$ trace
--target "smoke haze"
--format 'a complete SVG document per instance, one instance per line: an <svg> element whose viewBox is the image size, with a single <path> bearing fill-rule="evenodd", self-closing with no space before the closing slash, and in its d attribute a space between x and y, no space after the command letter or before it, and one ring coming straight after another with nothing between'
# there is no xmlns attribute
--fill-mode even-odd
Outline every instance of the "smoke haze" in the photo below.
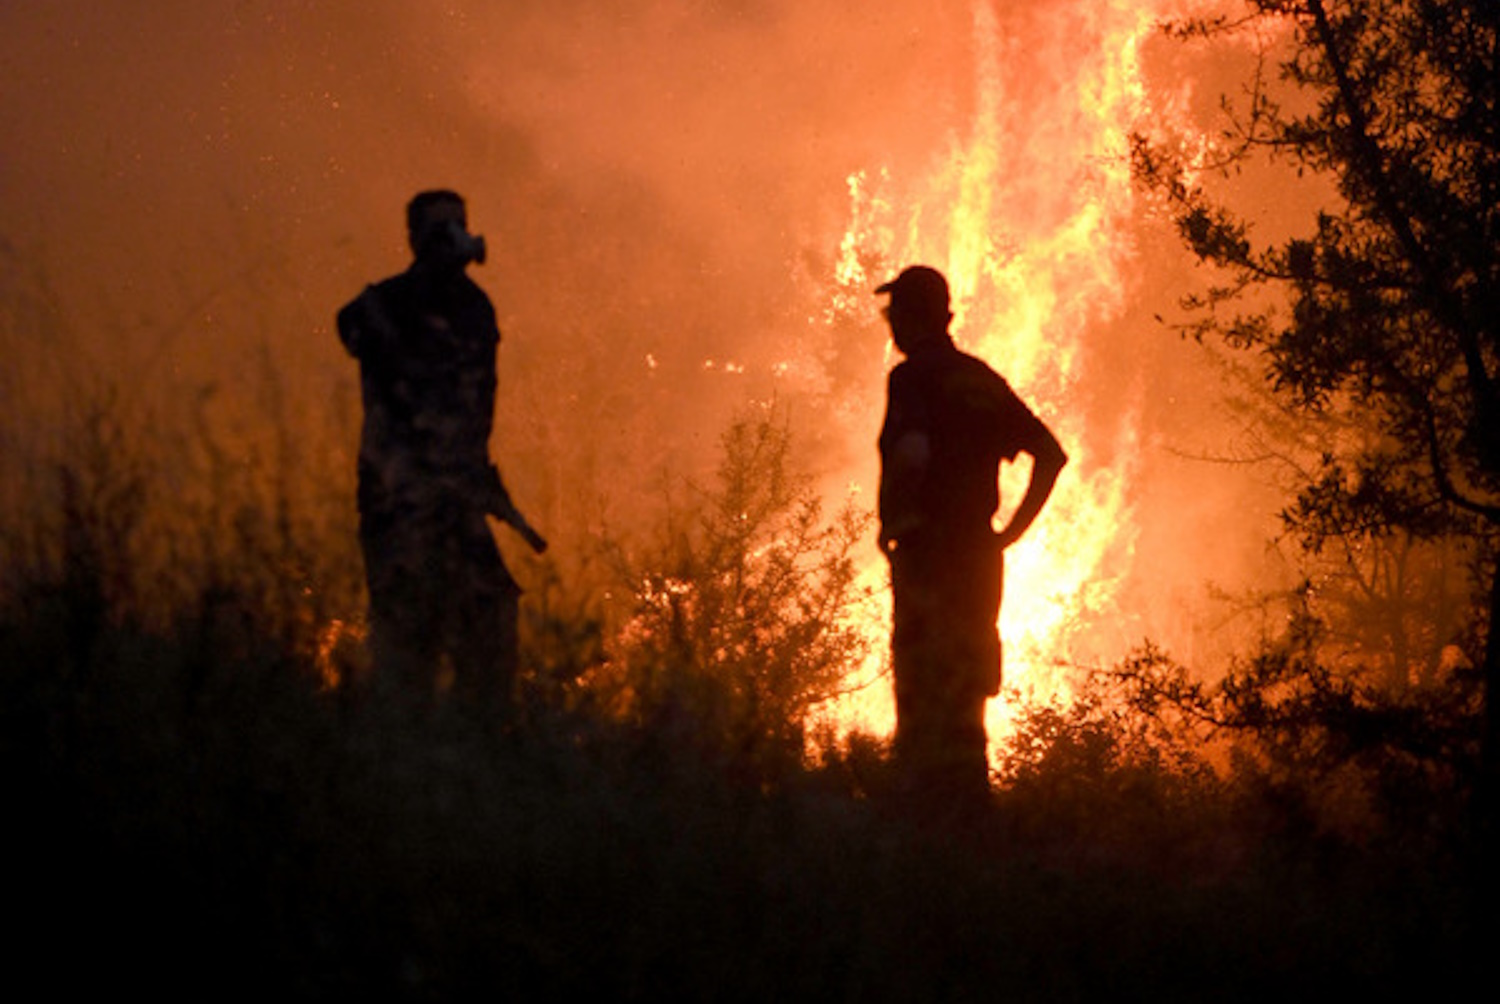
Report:
<svg viewBox="0 0 1500 1004"><path fill-rule="evenodd" d="M905 204L986 123L975 4L946 0L874 5L767 1L627 4L619 10L568 1L420 5L381 0L358 5L210 0L106 4L61 0L0 8L0 52L9 78L1 100L5 350L16 364L3 385L10 448L45 441L61 399L105 377L153 403L153 422L170 421L169 401L194 402L248 443L271 396L280 420L317 453L351 509L357 373L332 334L332 313L365 284L406 266L402 205L419 188L453 186L469 198L471 228L489 239L490 261L473 273L495 301L503 334L496 456L519 502L561 547L605 521L647 516L664 467L692 474L711 461L723 421L752 401L783 405L824 489L872 485L888 349L875 298L838 271L852 219L850 176L900 225L917 217ZM1122 648L1149 634L1189 648L1207 623L1189 612L1208 578L1233 586L1259 577L1274 498L1258 475L1186 462L1182 454L1227 451L1236 426L1219 411L1214 371L1152 318L1171 309L1189 270L1171 235L1127 202L1108 259L1117 293L1079 316L1066 416L1052 415L1074 455L1126 475L1122 547L1107 569L1123 586L1098 640ZM1011 169L1028 179L1069 178L1078 166L1047 161L1085 121L1035 114L1108 23L1149 15L1155 5L1061 1L1003 5L993 14L1003 97L997 136ZM1142 107L1215 95L1182 79L1182 58L1146 45ZM1061 193L1033 187L1003 211L1021 240ZM899 232L867 261L889 273L909 241Z"/></svg>

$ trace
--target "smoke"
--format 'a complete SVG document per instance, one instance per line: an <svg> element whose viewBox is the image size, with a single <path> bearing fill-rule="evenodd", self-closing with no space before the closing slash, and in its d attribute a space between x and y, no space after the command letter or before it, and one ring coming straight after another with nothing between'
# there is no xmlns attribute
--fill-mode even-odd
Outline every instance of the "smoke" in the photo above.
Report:
<svg viewBox="0 0 1500 1004"><path fill-rule="evenodd" d="M1004 158L1029 179L1072 174L1079 165L1045 163L1084 119L1027 114L1067 78L1058 61L1088 59L1094 5L1068 0L1002 5L995 26L1005 105L986 107L973 3L947 0L865 5L784 0L600 5L563 1L421 5L375 0L357 8L245 0L166 0L148 5L60 1L0 7L0 54L10 74L0 111L9 151L0 163L8 355L43 379L6 385L8 422L41 438L52 401L79 386L56 375L86 370L159 402L215 400L215 421L236 429L274 397L280 423L321 444L340 486L352 478L355 370L331 331L332 313L364 284L405 267L402 204L419 188L450 185L469 197L471 226L488 237L491 261L474 275L495 299L503 333L497 456L517 498L556 543L649 514L662 469L695 474L712 456L725 419L752 401L783 406L826 489L872 484L887 347L875 300L838 273L852 219L851 176L899 216L955 149L993 127ZM1068 427L1090 464L1128 467L1133 561L1110 572L1128 578L1109 643L1178 633L1209 572L1222 583L1258 574L1270 504L1253 471L1233 476L1182 460L1183 453L1214 452L1235 430L1219 413L1213 371L1152 319L1169 308L1188 267L1157 221L1130 218L1118 257L1118 294L1079 321ZM1028 188L1005 211L1018 241L1064 192ZM21 302L45 302L53 320L40 327L17 322ZM1097 4L1116 19L1156 4ZM896 255L908 242L896 238L872 251Z"/></svg>

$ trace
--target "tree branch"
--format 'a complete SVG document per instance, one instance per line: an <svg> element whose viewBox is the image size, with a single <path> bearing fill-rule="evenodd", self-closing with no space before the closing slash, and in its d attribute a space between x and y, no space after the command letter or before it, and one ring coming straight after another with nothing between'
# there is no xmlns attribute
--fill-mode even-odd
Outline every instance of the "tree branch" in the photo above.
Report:
<svg viewBox="0 0 1500 1004"><path fill-rule="evenodd" d="M1403 210L1384 168L1382 151L1371 134L1368 117L1358 97L1349 68L1340 51L1323 0L1305 0L1348 120L1354 156L1352 166L1371 189L1377 207L1420 276L1420 285L1427 311L1457 336L1465 362L1477 412L1482 420L1499 415L1493 380L1485 364L1478 336L1456 305L1457 298L1415 231L1410 218ZM1481 507L1495 513L1495 507Z"/></svg>

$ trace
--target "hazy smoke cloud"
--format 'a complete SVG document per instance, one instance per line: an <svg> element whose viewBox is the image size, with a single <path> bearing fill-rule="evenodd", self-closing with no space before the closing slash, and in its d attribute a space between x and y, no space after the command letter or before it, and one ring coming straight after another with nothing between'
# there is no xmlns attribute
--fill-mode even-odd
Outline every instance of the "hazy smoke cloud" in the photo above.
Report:
<svg viewBox="0 0 1500 1004"><path fill-rule="evenodd" d="M28 298L55 303L64 320L40 328L11 321L5 349L41 374L81 365L154 395L264 399L269 385L292 426L352 451L355 370L331 333L332 312L365 283L405 267L402 203L420 187L453 186L469 196L472 227L489 238L491 262L474 273L495 299L503 330L499 458L514 489L560 543L607 508L626 519L640 517L664 462L690 469L710 456L724 418L748 400L783 402L828 485L871 480L887 341L874 301L829 319L840 241L850 224L850 173L883 171L894 194L914 190L945 151L975 131L974 3L701 2L605 6L568 2L411 4L379 0L352 9L254 0L167 0L149 5L60 1L0 8L0 52L9 78L0 105L7 314ZM1138 420L1133 497L1140 552L1131 579L1142 631L1174 631L1172 605L1199 590L1203 549L1219 539L1215 576L1259 553L1265 498L1245 499L1252 486L1184 462L1172 451L1215 448L1214 390L1193 357L1150 318L1170 306L1183 261L1160 234L1135 245L1125 302L1088 333L1075 401L1098 412L1075 424L1097 462L1116 462L1121 422ZM1010 101L1026 101L1022 83L1048 84L1024 62L1050 57L1086 29L1089 3L997 4ZM1017 159L1046 155L1046 129L1068 130L1070 121L1038 122L1011 108L1002 140ZM42 421L46 395L32 385L9 402Z"/></svg>

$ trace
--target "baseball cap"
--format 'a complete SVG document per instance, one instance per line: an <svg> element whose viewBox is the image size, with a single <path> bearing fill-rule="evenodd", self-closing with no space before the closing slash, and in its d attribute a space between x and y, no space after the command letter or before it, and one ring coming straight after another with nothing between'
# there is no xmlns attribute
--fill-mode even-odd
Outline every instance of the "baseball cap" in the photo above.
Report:
<svg viewBox="0 0 1500 1004"><path fill-rule="evenodd" d="M876 288L875 294L890 294L893 302L900 301L905 305L915 306L921 309L947 311L950 303L949 287L943 275L935 269L924 265L914 265L906 268L895 278Z"/></svg>

